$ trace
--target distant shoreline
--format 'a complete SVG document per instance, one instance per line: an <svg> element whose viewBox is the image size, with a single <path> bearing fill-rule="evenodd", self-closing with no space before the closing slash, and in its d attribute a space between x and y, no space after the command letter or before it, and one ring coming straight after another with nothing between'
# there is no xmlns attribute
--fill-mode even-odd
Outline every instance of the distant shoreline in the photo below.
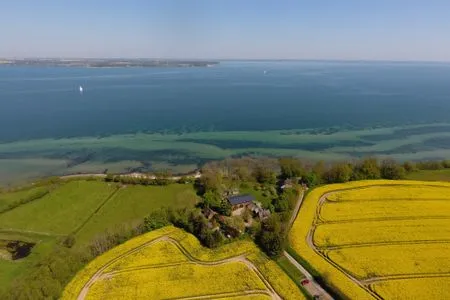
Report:
<svg viewBox="0 0 450 300"><path fill-rule="evenodd" d="M219 61L207 61L185 60L162 60L140 59L0 59L0 66L26 66L49 67L73 67L96 68L138 68L161 67L177 67L181 68L190 67L211 67L219 64Z"/></svg>

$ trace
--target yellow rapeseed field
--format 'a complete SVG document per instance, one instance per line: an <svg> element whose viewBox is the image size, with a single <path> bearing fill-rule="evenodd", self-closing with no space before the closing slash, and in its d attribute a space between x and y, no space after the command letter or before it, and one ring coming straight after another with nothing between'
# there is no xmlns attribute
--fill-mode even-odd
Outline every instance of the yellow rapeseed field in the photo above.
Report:
<svg viewBox="0 0 450 300"><path fill-rule="evenodd" d="M76 299L82 290L84 285L95 275L95 280L91 281L85 298L92 299L132 299L145 298L150 299L187 297L207 295L228 296L232 299L241 299L243 291L251 291L256 294L249 295L250 299L270 299L270 291L264 282L263 278L285 299L305 299L302 293L291 279L281 270L277 264L269 259L249 240L241 240L213 250L202 247L196 238L180 229L169 226L137 237L103 254L90 263L81 271L75 277L64 290L62 299ZM259 272L253 271L254 266Z"/></svg>
<svg viewBox="0 0 450 300"><path fill-rule="evenodd" d="M260 252L254 252L247 257L264 275L264 276L279 294L283 299L305 299L305 297L294 283L289 277L274 261L269 259L267 256Z"/></svg>
<svg viewBox="0 0 450 300"><path fill-rule="evenodd" d="M443 287L434 283L426 287L428 280L427 275L450 274L450 188L450 183L406 181L372 180L322 186L309 192L303 201L300 211L289 235L289 241L292 249L312 266L326 281L345 297L353 299L373 299L376 293L387 299L429 299L439 295L434 289ZM425 276L424 284L419 284L420 280L414 283L429 292L430 298L426 292L415 292L417 288L409 289L409 281L400 281L399 276ZM376 281L359 282L351 279L352 275L364 279L371 279ZM444 286L448 286L448 277L436 278ZM312 240L315 246L328 250L318 252L307 240ZM320 202L323 207L319 207L319 200L323 195L328 201ZM395 288L398 281L399 289ZM446 287L446 294L450 290Z"/></svg>
<svg viewBox="0 0 450 300"><path fill-rule="evenodd" d="M239 262L213 266L207 266L192 264L185 264L160 268L154 268L116 274L110 278L107 277L95 283L88 293L87 299L160 299L189 297L205 295L210 295L250 290L265 290L265 286L258 276L254 272L250 271L246 265Z"/></svg>
<svg viewBox="0 0 450 300"><path fill-rule="evenodd" d="M170 226L144 234L134 238L121 245L120 245L101 255L91 262L81 270L77 274L65 288L62 295L62 299L76 299L85 284L94 274L106 264L114 260L119 256L139 246L152 241L164 235L168 235L172 232L178 230L175 227Z"/></svg>
<svg viewBox="0 0 450 300"><path fill-rule="evenodd" d="M433 240L450 240L450 219L412 219L410 220L392 220L368 221L358 222L356 227L354 222L340 223L319 224L314 232L314 244L319 247L342 246L348 245L389 242L409 242Z"/></svg>
<svg viewBox="0 0 450 300"><path fill-rule="evenodd" d="M432 216L435 217L445 217L449 216L450 208L450 200L423 200L418 201L408 200L386 200L384 201L362 202L351 201L337 202L329 202L324 204L320 211L320 216L323 221L343 221L367 219L384 219L406 217L416 218Z"/></svg>
<svg viewBox="0 0 450 300"><path fill-rule="evenodd" d="M406 246L401 244L385 245L374 245L362 247L346 248L327 252L327 256L336 263L358 277L363 279L377 276L385 276L406 274L427 273L450 273L450 243L432 243L430 244L411 244Z"/></svg>
<svg viewBox="0 0 450 300"><path fill-rule="evenodd" d="M450 277L433 277L431 278L420 278L400 279L388 281L383 281L372 285L373 290L378 294L385 299L403 300L404 299L450 299Z"/></svg>
<svg viewBox="0 0 450 300"><path fill-rule="evenodd" d="M123 259L121 259L111 265L105 269L105 272L109 272L113 271L127 268L131 268L139 266L145 266L154 265L175 263L188 261L188 259L175 244L169 241L163 241L159 241L134 253L131 254Z"/></svg>
<svg viewBox="0 0 450 300"><path fill-rule="evenodd" d="M437 183L427 182L427 185L412 185L400 186L396 185L394 186L390 185L382 186L373 186L357 189L338 191L327 196L327 200L332 201L350 201L373 200L402 199L406 200L411 199L422 199L426 200L431 199L446 199L450 200L450 184L446 183Z"/></svg>

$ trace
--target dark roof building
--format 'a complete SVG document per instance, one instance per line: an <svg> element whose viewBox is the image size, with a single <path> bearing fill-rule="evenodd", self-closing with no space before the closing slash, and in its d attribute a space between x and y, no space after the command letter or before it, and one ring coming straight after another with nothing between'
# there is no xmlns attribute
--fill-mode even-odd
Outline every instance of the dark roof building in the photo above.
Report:
<svg viewBox="0 0 450 300"><path fill-rule="evenodd" d="M234 206L234 205L245 204L253 202L256 199L251 195L248 194L244 195L240 195L227 197L230 204Z"/></svg>

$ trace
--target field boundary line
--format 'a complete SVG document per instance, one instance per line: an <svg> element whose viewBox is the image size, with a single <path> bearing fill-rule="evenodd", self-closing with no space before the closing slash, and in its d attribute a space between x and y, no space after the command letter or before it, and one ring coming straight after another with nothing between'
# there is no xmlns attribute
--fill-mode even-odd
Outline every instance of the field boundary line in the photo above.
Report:
<svg viewBox="0 0 450 300"><path fill-rule="evenodd" d="M163 264L151 264L139 266L123 268L121 269L109 272L103 273L101 277L103 277L107 278L115 275L118 274L136 271L142 270L155 269L169 267L177 266L185 264L196 264L195 262L189 261L182 261L184 262L165 263L167 264L161 263ZM103 278L98 278L101 279Z"/></svg>
<svg viewBox="0 0 450 300"><path fill-rule="evenodd" d="M229 298L242 296L255 295L266 295L271 297L271 295L268 291L264 290L249 290L245 291L233 292L226 293L210 294L206 295L194 296L183 297L173 298L164 298L167 300L173 300L177 299L184 300L205 299L206 299Z"/></svg>
<svg viewBox="0 0 450 300"><path fill-rule="evenodd" d="M282 299L271 285L256 266L247 259L245 257L246 254L220 260L207 262L199 260L191 255L176 239L168 236L170 233L142 244L116 257L105 264L99 269L91 277L85 284L77 297L78 300L83 300L85 299L90 288L96 281L103 278L103 271L116 262L155 243L162 241L167 241L175 244L190 261L202 265L218 265L233 262L239 262L244 264L259 277L262 282L267 288L267 293L274 299L280 300ZM202 299L200 298L189 298L192 299Z"/></svg>
<svg viewBox="0 0 450 300"><path fill-rule="evenodd" d="M371 218L349 219L344 220L328 221L324 221L316 222L315 225L328 224L334 224L351 223L355 222L356 223L360 222L373 221L391 221L412 220L419 220L425 219L429 220L436 219L450 219L450 216L407 216L405 217L401 217L381 218L383 217L377 218Z"/></svg>
<svg viewBox="0 0 450 300"><path fill-rule="evenodd" d="M72 230L71 234L76 235L92 218L97 212L107 204L107 202L115 196L120 189L123 189L120 187L116 187L116 189L115 190L111 192L111 194L107 196L93 212L73 231Z"/></svg>
<svg viewBox="0 0 450 300"><path fill-rule="evenodd" d="M66 234L62 234L54 233L43 232L27 230L20 230L12 228L0 228L0 232L9 233L15 233L19 234L23 233L24 234L28 234L26 233L32 234L44 236L53 237L66 236Z"/></svg>
<svg viewBox="0 0 450 300"><path fill-rule="evenodd" d="M409 201L413 202L418 201L426 201L424 202L431 201L450 201L450 198L415 198L411 199L407 198L394 198L390 199L386 198L387 199L368 199L348 200L344 199L334 200L330 200L326 199L325 203L330 203L330 204L334 203L351 202L386 202L405 201Z"/></svg>
<svg viewBox="0 0 450 300"><path fill-rule="evenodd" d="M346 270L336 263L327 257L322 251L318 250L314 244L314 240L313 238L315 230L317 226L317 220L320 219L320 215L318 215L324 202L326 201L326 197L330 194L330 192L322 195L319 199L317 204L316 211L312 225L309 230L307 235L306 242L310 248L320 256L326 261L356 284L365 290L372 296L377 299L382 299L382 298L359 280L355 277L347 272Z"/></svg>
<svg viewBox="0 0 450 300"><path fill-rule="evenodd" d="M446 277L450 277L450 272L445 272L441 273L420 273L402 274L374 277L362 280L360 281L365 284L370 284L382 281L400 280L411 279L429 278Z"/></svg>
<svg viewBox="0 0 450 300"><path fill-rule="evenodd" d="M316 248L321 251L330 251L349 248L360 248L365 247L375 246L404 245L424 244L422 245L431 244L443 244L450 243L450 239L446 240L445 239L443 240L429 240L407 241L393 241L379 242L367 243L353 244L349 244L333 246L319 246L315 245Z"/></svg>

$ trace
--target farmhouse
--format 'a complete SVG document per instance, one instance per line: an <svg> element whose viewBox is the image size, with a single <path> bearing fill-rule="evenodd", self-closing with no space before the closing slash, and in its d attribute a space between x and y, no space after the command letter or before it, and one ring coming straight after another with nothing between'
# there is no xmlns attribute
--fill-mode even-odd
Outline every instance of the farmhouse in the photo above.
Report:
<svg viewBox="0 0 450 300"><path fill-rule="evenodd" d="M240 195L232 196L228 197L228 200L232 207L233 212L234 211L238 209L246 207L249 208L253 205L255 198L251 195L245 194L247 195Z"/></svg>

